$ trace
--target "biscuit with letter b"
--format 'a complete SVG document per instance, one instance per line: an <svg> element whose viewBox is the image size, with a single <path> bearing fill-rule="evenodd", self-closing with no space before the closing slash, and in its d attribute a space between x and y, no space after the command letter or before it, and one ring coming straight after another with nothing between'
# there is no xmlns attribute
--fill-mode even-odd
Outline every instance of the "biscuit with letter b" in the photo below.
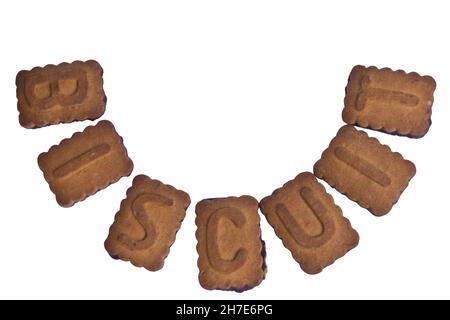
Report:
<svg viewBox="0 0 450 320"><path fill-rule="evenodd" d="M359 239L358 233L352 227L348 219L344 217L340 208L334 202L332 197L310 172L305 172L298 175L295 179L288 182L260 202L260 208L277 235L282 241L285 247L291 251L293 257L305 272L311 274L316 274L352 249L357 246Z"/></svg>
<svg viewBox="0 0 450 320"><path fill-rule="evenodd" d="M250 289L258 285L265 277L264 245L261 239L260 220L258 212L258 201L250 196L206 199L199 202L196 206L197 243L199 275L200 285L206 289L215 289L241 291Z"/></svg>
<svg viewBox="0 0 450 320"><path fill-rule="evenodd" d="M84 62L78 61L70 63L62 63L58 65L48 65L42 68L36 67L29 71L23 70L17 74L16 79L19 119L20 124L26 128L36 128L54 124L85 120L93 120L99 118L105 112L106 99L103 87L103 71L99 63L93 60Z"/></svg>

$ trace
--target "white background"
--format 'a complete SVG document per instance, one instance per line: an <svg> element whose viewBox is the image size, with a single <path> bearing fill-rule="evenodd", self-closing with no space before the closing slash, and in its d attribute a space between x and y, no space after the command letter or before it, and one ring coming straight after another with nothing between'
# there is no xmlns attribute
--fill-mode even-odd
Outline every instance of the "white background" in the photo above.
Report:
<svg viewBox="0 0 450 320"><path fill-rule="evenodd" d="M445 2L425 1L315 1L309 4L292 1L82 1L13 1L0 3L0 98L1 125L0 298L143 298L147 299L188 298L203 299L280 298L450 298L450 240L448 127L450 112L449 38L450 22ZM433 75L437 83L431 129L425 137L417 140L368 131L416 164L417 174L390 213L378 219L327 185L327 189L360 234L360 245L317 276L304 274L263 217L261 225L267 248L268 275L260 286L244 293L205 291L198 283L194 206L202 198L249 194L260 199L301 172L310 170L341 125L344 92L349 72L355 64L373 65ZM133 174L69 209L58 206L37 165L37 156L54 144L93 123L88 121L30 130L19 126L15 92L15 76L18 70L78 59L97 59L104 68L104 86L108 99L106 112L102 119L113 121L135 164ZM163 269L153 273L110 258L103 248L110 224L134 176L140 172L189 192L192 202Z"/></svg>

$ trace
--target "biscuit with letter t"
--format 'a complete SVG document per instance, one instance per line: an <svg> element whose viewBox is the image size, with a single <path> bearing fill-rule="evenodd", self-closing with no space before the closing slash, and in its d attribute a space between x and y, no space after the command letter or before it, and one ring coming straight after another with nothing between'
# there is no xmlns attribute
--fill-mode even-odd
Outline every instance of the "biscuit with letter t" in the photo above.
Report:
<svg viewBox="0 0 450 320"><path fill-rule="evenodd" d="M346 95L344 101L345 106L342 115L344 121L348 124L355 125L394 134L418 138L424 136L428 131L431 124L431 111L434 99L433 94L437 84L431 76L421 76L414 72L408 74L401 70L394 71L388 68L379 69L374 67L355 66L351 71L346 89Z"/></svg>

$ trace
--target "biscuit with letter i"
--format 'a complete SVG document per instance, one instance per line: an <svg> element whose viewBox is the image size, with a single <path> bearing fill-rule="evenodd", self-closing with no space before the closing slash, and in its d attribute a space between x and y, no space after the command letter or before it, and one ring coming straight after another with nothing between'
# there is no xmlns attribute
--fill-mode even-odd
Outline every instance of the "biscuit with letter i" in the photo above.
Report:
<svg viewBox="0 0 450 320"><path fill-rule="evenodd" d="M196 206L197 243L199 275L200 285L206 289L234 290L239 292L247 290L256 286L264 279L266 270L264 245L261 239L260 220L258 212L258 201L250 196L224 198L206 199L199 202Z"/></svg>
<svg viewBox="0 0 450 320"><path fill-rule="evenodd" d="M317 180L312 173L304 172L275 191L269 196L261 200L260 205L261 210L277 235L282 241L285 247L291 251L293 257L305 272L311 274L316 274L352 249L357 246L359 239L358 233L352 227L348 219L344 217L340 208L334 202L333 198Z"/></svg>
<svg viewBox="0 0 450 320"><path fill-rule="evenodd" d="M103 87L103 71L99 63L93 60L84 62L78 61L70 63L62 63L58 65L48 65L42 68L36 67L29 71L23 70L17 74L16 79L19 119L20 124L26 128L36 128L54 124L85 120L93 120L99 118L105 112L106 99Z"/></svg>
<svg viewBox="0 0 450 320"><path fill-rule="evenodd" d="M431 111L434 99L433 94L437 84L431 76L421 76L414 72L408 74L401 70L394 71L388 68L379 69L374 67L355 66L351 71L346 89L346 95L344 101L345 106L342 115L345 123L389 133L417 138L424 136L428 131L431 124Z"/></svg>
<svg viewBox="0 0 450 320"><path fill-rule="evenodd" d="M133 168L133 162L128 156L121 137L119 136L111 122L105 120L99 122L94 126L89 126L82 132L75 133L71 138L62 140L59 145L52 146L48 151L39 155L38 164L43 173L45 178L56 197L57 203L64 207L69 207L113 183L117 181L122 177L130 175Z"/></svg>
<svg viewBox="0 0 450 320"><path fill-rule="evenodd" d="M326 150L322 153L322 157L314 166L314 174L325 181L340 192L363 207L366 208L376 216L381 216L387 214L398 200L416 171L415 166L412 162L404 159L400 153L394 152L386 145L382 145L377 139L369 137L365 132L357 130L348 125L341 128Z"/></svg>
<svg viewBox="0 0 450 320"><path fill-rule="evenodd" d="M190 204L190 198L188 194L171 186L143 175L139 175L134 178L132 185L127 191L126 197L121 203L119 212L116 214L114 222L111 226L109 234L105 242L105 248L111 257L131 262L134 266L143 267L151 271L157 271L163 267L165 258L168 256L170 248L174 242L177 233L186 214L186 210Z"/></svg>

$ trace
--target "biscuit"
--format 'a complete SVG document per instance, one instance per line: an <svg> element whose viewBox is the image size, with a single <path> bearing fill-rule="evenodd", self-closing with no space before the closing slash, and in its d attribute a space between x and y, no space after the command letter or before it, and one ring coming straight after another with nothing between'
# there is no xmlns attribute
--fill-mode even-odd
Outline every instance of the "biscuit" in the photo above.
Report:
<svg viewBox="0 0 450 320"><path fill-rule="evenodd" d="M250 289L258 285L265 277L264 247L261 238L260 221L258 213L258 201L250 196L224 198L206 199L199 202L196 206L197 244L199 275L199 281L202 287L209 289L233 290L239 292Z"/></svg>
<svg viewBox="0 0 450 320"><path fill-rule="evenodd" d="M428 131L431 124L431 112L433 101L433 94L437 84L431 76L421 76L415 72L406 74L403 70L394 71L388 68L378 69L374 67L355 66L351 71L346 89L346 95L344 101L345 106L342 115L344 122L349 124L394 134L418 138L424 136Z"/></svg>
<svg viewBox="0 0 450 320"><path fill-rule="evenodd" d="M268 196L261 200L260 207L267 220L283 243L286 248L291 251L293 257L305 272L311 274L316 274L355 247L359 241L359 235L352 227L348 219L343 216L342 211L334 202L332 197L310 172L303 172L294 179L288 182Z"/></svg>
<svg viewBox="0 0 450 320"><path fill-rule="evenodd" d="M117 133L112 123L104 120L99 122L94 126L89 126L82 132L75 133L71 138L62 140L59 145L52 146L49 151L39 155L38 164L43 173L45 178L56 197L57 203L64 207L69 207L113 183L117 181L122 177L130 175L134 164L128 156L121 137Z"/></svg>
<svg viewBox="0 0 450 320"><path fill-rule="evenodd" d="M386 145L382 145L377 139L369 137L365 132L357 130L353 127L348 125L342 127L323 154L321 158L314 166L314 174L319 178L323 179L334 188L377 216L381 216L387 214L398 200L401 194L407 186L410 180L415 174L416 170L413 163L403 158L401 154L394 152Z"/></svg>
<svg viewBox="0 0 450 320"><path fill-rule="evenodd" d="M35 128L55 124L72 122L77 120L98 119L105 112L106 98L103 89L103 71L99 63L93 60L84 62L78 61L70 63L62 63L58 65L48 65L42 68L36 67L29 71L23 70L18 73L16 79L19 119L20 124L26 128Z"/></svg>
<svg viewBox="0 0 450 320"><path fill-rule="evenodd" d="M127 191L126 197L121 203L120 208L110 229L109 234L105 242L105 248L112 257L127 261L138 267L142 266L151 271L156 271L162 268L171 246L174 242L177 233L186 214L186 210L190 204L190 198L188 194L173 187L152 179L144 175L139 175L134 178L132 185Z"/></svg>

